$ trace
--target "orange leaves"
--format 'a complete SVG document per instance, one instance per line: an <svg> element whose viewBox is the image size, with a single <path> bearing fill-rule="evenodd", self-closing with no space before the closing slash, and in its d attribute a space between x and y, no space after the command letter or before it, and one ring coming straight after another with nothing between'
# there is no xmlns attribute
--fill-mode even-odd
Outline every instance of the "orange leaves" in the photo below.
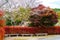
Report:
<svg viewBox="0 0 60 40"><path fill-rule="evenodd" d="M5 25L5 21L4 20L0 20L0 27L3 27Z"/></svg>
<svg viewBox="0 0 60 40"><path fill-rule="evenodd" d="M0 28L0 40L3 40L4 38L4 36L5 32L3 28Z"/></svg>

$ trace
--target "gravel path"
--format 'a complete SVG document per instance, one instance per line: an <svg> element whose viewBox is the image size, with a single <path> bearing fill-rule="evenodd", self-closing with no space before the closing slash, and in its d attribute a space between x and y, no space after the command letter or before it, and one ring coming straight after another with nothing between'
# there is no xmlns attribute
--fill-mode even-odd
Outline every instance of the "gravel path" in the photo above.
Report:
<svg viewBox="0 0 60 40"><path fill-rule="evenodd" d="M60 35L48 35L50 36L46 36L34 37L6 37L5 40L60 40Z"/></svg>

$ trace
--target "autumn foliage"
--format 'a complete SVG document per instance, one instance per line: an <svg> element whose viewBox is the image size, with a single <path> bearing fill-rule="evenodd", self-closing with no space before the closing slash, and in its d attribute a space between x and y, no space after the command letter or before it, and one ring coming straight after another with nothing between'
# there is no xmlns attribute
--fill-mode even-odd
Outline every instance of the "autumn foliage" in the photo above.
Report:
<svg viewBox="0 0 60 40"><path fill-rule="evenodd" d="M0 10L0 17L3 16L3 11Z"/></svg>
<svg viewBox="0 0 60 40"><path fill-rule="evenodd" d="M52 9L50 7L46 7L42 5L40 5L37 7L32 9L32 11L29 19L31 22L30 26L39 27L39 26L42 27L49 27L53 26L58 22L58 18L56 12Z"/></svg>
<svg viewBox="0 0 60 40"><path fill-rule="evenodd" d="M49 35L52 34L60 34L60 26L55 26L47 28L45 27L46 28L38 27L27 27L15 26L8 26L4 27L6 35L7 34L31 34L44 33L48 33Z"/></svg>
<svg viewBox="0 0 60 40"><path fill-rule="evenodd" d="M0 10L0 27L3 27L5 22L3 17L4 13L4 12Z"/></svg>
<svg viewBox="0 0 60 40"><path fill-rule="evenodd" d="M0 10L0 40L3 40L4 38L4 36L5 32L3 28L4 26L5 21L3 19L3 11Z"/></svg>

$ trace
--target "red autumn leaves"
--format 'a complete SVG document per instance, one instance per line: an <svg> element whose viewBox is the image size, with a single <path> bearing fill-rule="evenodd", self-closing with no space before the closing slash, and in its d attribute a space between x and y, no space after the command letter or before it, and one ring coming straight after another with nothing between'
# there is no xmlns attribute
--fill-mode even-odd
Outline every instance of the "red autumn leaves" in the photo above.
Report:
<svg viewBox="0 0 60 40"><path fill-rule="evenodd" d="M53 26L58 22L58 18L55 11L52 9L48 7L42 6L44 5L40 5L37 7L32 9L32 11L29 19L31 23L30 26L39 27L49 27Z"/></svg>
<svg viewBox="0 0 60 40"><path fill-rule="evenodd" d="M19 27L15 26L17 27L5 27L6 34L30 34L39 33L40 31L41 30L37 28L25 27Z"/></svg>
<svg viewBox="0 0 60 40"><path fill-rule="evenodd" d="M3 40L4 38L5 32L3 28L0 28L0 40Z"/></svg>
<svg viewBox="0 0 60 40"><path fill-rule="evenodd" d="M0 40L3 40L4 38L4 36L5 32L3 28L5 23L4 19L3 21L3 15L4 13L1 9L0 12Z"/></svg>
<svg viewBox="0 0 60 40"><path fill-rule="evenodd" d="M0 27L3 27L5 22L3 18L4 13L1 9L0 12Z"/></svg>
<svg viewBox="0 0 60 40"><path fill-rule="evenodd" d="M6 34L31 34L42 33L55 34L60 34L60 27L59 26L47 28L37 27L19 27L15 26L17 27L13 26L13 27L10 26L8 27L3 28L5 29Z"/></svg>

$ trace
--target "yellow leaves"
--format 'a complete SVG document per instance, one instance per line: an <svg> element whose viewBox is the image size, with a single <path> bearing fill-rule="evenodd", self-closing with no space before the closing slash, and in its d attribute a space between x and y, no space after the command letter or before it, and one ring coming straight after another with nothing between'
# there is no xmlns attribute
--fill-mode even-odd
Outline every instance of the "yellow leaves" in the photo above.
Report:
<svg viewBox="0 0 60 40"><path fill-rule="evenodd" d="M60 11L57 12L58 18L59 20L60 18Z"/></svg>
<svg viewBox="0 0 60 40"><path fill-rule="evenodd" d="M30 10L32 9L28 8L25 8L21 7L19 8L20 14L21 21L22 20L28 19L28 18L30 14Z"/></svg>

